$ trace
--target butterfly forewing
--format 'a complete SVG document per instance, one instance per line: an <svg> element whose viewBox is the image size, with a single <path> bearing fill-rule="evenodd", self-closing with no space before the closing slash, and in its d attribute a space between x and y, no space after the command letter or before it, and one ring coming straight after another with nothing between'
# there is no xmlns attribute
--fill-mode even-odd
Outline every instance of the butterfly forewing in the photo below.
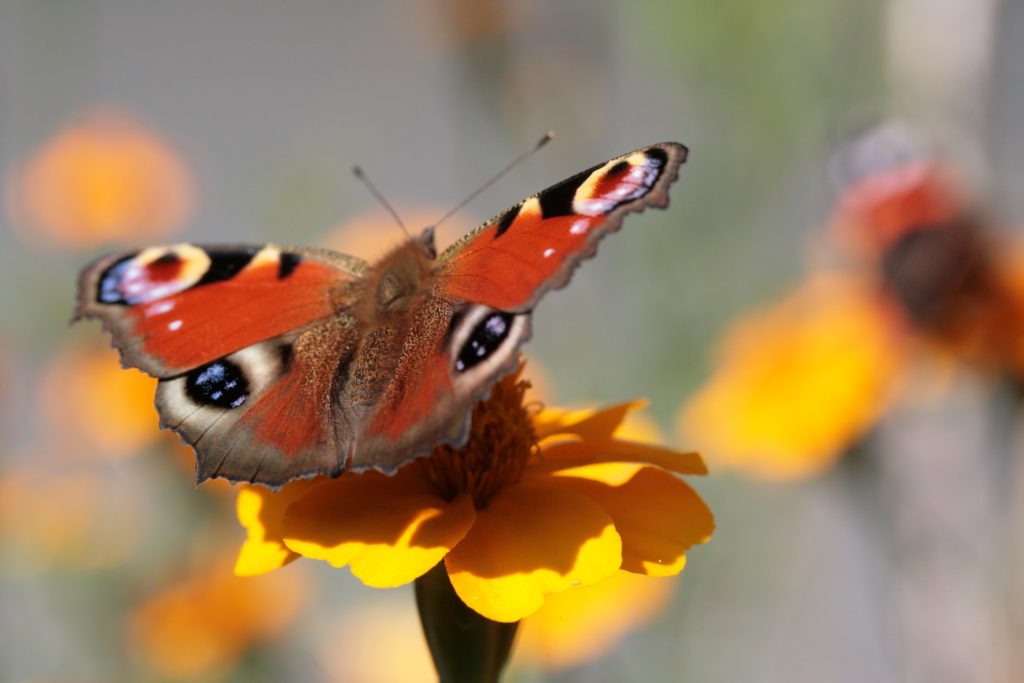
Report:
<svg viewBox="0 0 1024 683"><path fill-rule="evenodd" d="M508 311L530 310L545 292L565 285L580 262L595 253L599 239L619 228L626 213L642 210L649 206L665 207L668 202L667 187L677 178L679 166L686 160L687 149L677 143L662 143L628 153L575 175L515 205L465 237L443 253L437 263L439 286L448 296Z"/></svg>

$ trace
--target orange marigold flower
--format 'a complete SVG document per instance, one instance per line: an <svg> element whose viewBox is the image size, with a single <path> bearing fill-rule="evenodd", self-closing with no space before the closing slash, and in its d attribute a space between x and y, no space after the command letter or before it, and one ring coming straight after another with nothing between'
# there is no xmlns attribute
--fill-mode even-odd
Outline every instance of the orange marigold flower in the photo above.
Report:
<svg viewBox="0 0 1024 683"><path fill-rule="evenodd" d="M129 117L110 113L96 113L56 134L9 177L7 191L8 215L12 225L27 236L72 247L85 247L113 240L161 237L180 227L191 213L193 202L192 182L182 161L156 132Z"/></svg>
<svg viewBox="0 0 1024 683"><path fill-rule="evenodd" d="M920 348L929 348L979 369L1000 371L1024 379L1024 259L1021 250L1004 248L984 221L969 207L952 174L933 163L913 163L872 173L841 198L831 224L854 262L850 268L815 272L782 302L744 318L726 334L717 371L681 412L680 429L703 448L740 468L772 479L807 476L826 467L873 426L892 398Z"/></svg>
<svg viewBox="0 0 1024 683"><path fill-rule="evenodd" d="M412 462L390 477L376 472L292 483L275 493L256 487L243 488L238 499L238 517L249 533L235 566L238 574L259 574L303 556L350 568L353 574L371 587L393 587L415 580L443 560L456 594L474 611L496 622L515 622L538 610L546 596L577 586L591 585L623 570L656 576L676 575L684 568L686 549L709 540L715 525L710 511L693 489L672 474L706 474L705 465L697 453L683 453L618 437L616 432L628 412L640 404L628 403L603 410L579 412L551 411L530 412L522 403L527 384L515 373L497 383L490 398L475 407L471 434L464 448L438 447L430 457Z"/></svg>
<svg viewBox="0 0 1024 683"><path fill-rule="evenodd" d="M847 445L860 438L875 422L889 401L897 371L903 360L904 349L872 290L856 278L834 274L814 276L785 300L739 321L726 335L719 348L719 369L686 405L681 416L681 429L725 464L768 478L787 479L808 476L831 464Z"/></svg>

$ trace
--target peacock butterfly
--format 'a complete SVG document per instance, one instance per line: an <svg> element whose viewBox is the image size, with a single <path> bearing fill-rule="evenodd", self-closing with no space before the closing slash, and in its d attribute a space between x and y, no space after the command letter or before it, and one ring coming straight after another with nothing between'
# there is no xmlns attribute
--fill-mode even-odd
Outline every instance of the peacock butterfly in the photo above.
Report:
<svg viewBox="0 0 1024 683"><path fill-rule="evenodd" d="M197 483L215 477L279 487L292 479L373 468L388 474L441 443L464 444L473 404L488 394L496 380L516 366L518 347L530 337L530 312L546 291L565 286L579 262L595 253L599 239L619 228L626 213L668 205L668 191L688 153L679 143L662 143L639 149L583 171L519 203L474 230L437 256L432 227L401 244L374 264L329 250L275 246L158 246L98 259L81 272L75 320L96 317L111 334L125 366L136 367L159 379L156 401L161 427L175 430L197 453Z"/></svg>

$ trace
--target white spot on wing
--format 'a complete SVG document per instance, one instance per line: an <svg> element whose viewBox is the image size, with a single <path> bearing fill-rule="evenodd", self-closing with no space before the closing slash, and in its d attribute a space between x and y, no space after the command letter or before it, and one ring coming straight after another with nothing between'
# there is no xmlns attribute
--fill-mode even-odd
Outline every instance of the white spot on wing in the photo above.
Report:
<svg viewBox="0 0 1024 683"><path fill-rule="evenodd" d="M173 332L178 330L182 327L183 321L179 319L170 322L167 326L168 330Z"/></svg>
<svg viewBox="0 0 1024 683"><path fill-rule="evenodd" d="M145 316L147 317L166 314L174 308L176 302L169 300L159 301L145 308Z"/></svg>

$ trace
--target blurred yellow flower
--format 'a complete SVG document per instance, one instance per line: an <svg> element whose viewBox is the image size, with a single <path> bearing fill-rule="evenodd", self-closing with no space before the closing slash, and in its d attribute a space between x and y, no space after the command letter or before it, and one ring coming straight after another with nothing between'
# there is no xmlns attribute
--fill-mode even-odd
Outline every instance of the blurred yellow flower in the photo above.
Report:
<svg viewBox="0 0 1024 683"><path fill-rule="evenodd" d="M834 233L855 261L849 269L817 272L780 303L750 314L726 333L715 374L681 411L681 433L728 464L765 478L798 478L821 471L866 433L885 410L919 348L927 347L973 366L1024 377L1024 259L1020 250L1002 248L967 205L951 174L932 164L914 163L870 174L842 197L833 220Z"/></svg>
<svg viewBox="0 0 1024 683"><path fill-rule="evenodd" d="M884 315L874 293L855 278L838 275L816 275L782 302L744 318L728 332L720 346L717 372L686 406L682 418L682 430L725 464L769 478L794 478L810 475L831 464L847 445L858 439L870 428L886 406L903 351L897 334Z"/></svg>
<svg viewBox="0 0 1024 683"><path fill-rule="evenodd" d="M463 450L440 446L432 456L408 464L391 477L372 472L326 480L296 482L275 493L251 486L239 492L238 517L249 533L235 568L239 574L256 574L275 569L299 555L349 567L354 575L371 587L393 587L415 580L443 560L455 591L469 607L493 621L515 622L535 612L549 595L601 581L621 570L656 576L673 576L683 569L686 549L709 539L714 527L712 513L694 491L671 473L704 474L706 470L700 456L618 438L615 432L635 403L594 412L542 411L531 416L523 407L522 398L527 385L515 373L498 382L490 398L475 407L471 437Z"/></svg>
<svg viewBox="0 0 1024 683"><path fill-rule="evenodd" d="M7 188L7 210L11 225L25 236L43 243L77 247L86 247L114 240L138 240L162 237L181 227L191 212L194 199L192 182L183 161L154 130L124 115L103 112L93 114L57 133L10 175Z"/></svg>
<svg viewBox="0 0 1024 683"><path fill-rule="evenodd" d="M549 670L561 670L607 655L621 638L656 615L667 603L673 592L675 583L625 571L619 571L597 584L550 596L541 609L524 621L517 636L517 651L522 661Z"/></svg>
<svg viewBox="0 0 1024 683"><path fill-rule="evenodd" d="M157 380L135 370L125 370L120 365L117 352L105 344L71 344L58 352L45 371L40 390L40 409L61 449L63 455L74 457L120 458L134 455L160 437L157 416L153 406Z"/></svg>
<svg viewBox="0 0 1024 683"><path fill-rule="evenodd" d="M240 578L231 573L231 559L223 559L202 568L146 598L131 615L128 625L129 635L152 668L164 677L187 678L203 676L205 680L217 680L231 671L248 648L271 639L283 631L296 614L305 596L301 576L291 571L257 578Z"/></svg>

